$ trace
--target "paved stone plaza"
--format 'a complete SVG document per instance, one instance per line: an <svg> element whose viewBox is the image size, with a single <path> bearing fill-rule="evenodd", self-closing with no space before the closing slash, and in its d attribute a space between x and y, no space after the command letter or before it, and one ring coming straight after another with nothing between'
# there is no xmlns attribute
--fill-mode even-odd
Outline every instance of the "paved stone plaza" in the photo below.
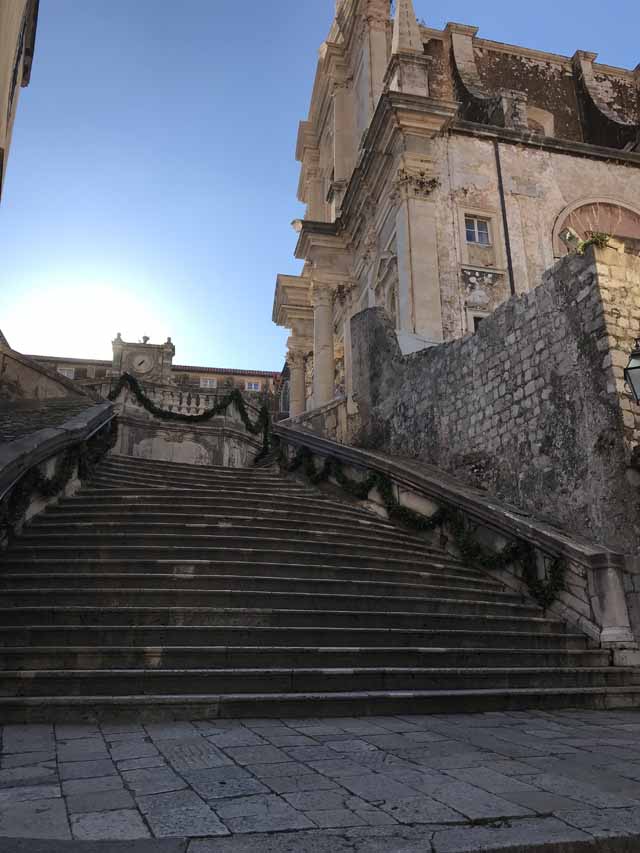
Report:
<svg viewBox="0 0 640 853"><path fill-rule="evenodd" d="M89 845L87 849L123 850L211 853L327 851L334 853L444 853L556 842L584 842L640 834L640 712L538 712L448 716L277 720L233 720L147 724L4 726L0 786L0 851L54 851L67 849L53 840L112 841L107 847ZM134 843L130 840L166 839L166 843ZM45 845L8 839L45 839Z"/></svg>

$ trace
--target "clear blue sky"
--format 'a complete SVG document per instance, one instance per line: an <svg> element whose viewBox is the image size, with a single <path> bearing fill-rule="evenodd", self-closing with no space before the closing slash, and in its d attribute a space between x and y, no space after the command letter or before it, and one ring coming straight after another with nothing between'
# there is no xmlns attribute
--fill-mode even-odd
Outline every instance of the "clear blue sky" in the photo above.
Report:
<svg viewBox="0 0 640 853"><path fill-rule="evenodd" d="M126 339L174 337L177 363L279 369L284 359L286 333L270 323L274 283L277 272L298 273L299 265L292 256L296 236L288 223L302 212L296 200L298 169L294 156L298 120L306 116L319 45L328 32L335 0L101 0L41 0L36 55L30 87L22 92L0 217L0 326L14 347L24 352L110 358L110 340L119 330ZM619 0L612 6L588 0L579 3L542 0L534 3L415 0L417 15L437 28L452 20L479 26L481 36L570 55L577 49L599 51L601 62L632 68L640 61L638 0Z"/></svg>

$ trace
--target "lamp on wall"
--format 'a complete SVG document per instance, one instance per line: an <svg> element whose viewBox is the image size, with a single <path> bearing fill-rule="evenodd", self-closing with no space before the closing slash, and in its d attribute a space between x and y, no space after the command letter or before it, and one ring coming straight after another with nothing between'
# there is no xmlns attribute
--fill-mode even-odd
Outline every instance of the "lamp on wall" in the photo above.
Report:
<svg viewBox="0 0 640 853"><path fill-rule="evenodd" d="M636 340L634 349L630 356L628 364L624 371L624 378L634 397L636 403L640 403L640 338Z"/></svg>

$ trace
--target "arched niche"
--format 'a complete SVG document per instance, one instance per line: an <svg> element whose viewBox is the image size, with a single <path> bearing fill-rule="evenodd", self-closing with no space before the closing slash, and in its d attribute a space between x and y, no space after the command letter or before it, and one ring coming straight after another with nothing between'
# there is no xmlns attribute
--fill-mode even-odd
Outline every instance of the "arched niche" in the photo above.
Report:
<svg viewBox="0 0 640 853"><path fill-rule="evenodd" d="M553 232L553 243L555 257L562 257L571 251L571 243L561 235L574 235L577 240L587 239L591 233L604 233L623 240L633 241L640 245L640 208L615 198L596 198L584 199L569 206L557 217Z"/></svg>

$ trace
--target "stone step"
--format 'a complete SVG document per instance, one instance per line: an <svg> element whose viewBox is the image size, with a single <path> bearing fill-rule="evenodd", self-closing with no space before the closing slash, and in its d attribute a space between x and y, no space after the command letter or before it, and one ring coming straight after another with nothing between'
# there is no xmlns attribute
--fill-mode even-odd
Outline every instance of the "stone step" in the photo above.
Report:
<svg viewBox="0 0 640 853"><path fill-rule="evenodd" d="M62 669L77 670L132 669L171 669L305 667L352 667L483 668L497 665L512 668L552 668L608 667L609 653L603 650L582 650L459 648L421 648L386 646L365 648L353 647L335 648L263 646L137 647L51 646L0 648L0 670L31 670Z"/></svg>
<svg viewBox="0 0 640 853"><path fill-rule="evenodd" d="M244 503L233 507L221 500L216 508L205 505L190 507L154 507L139 503L123 506L100 505L90 508L81 508L80 504L64 503L51 507L32 521L30 527L41 527L54 528L61 525L83 525L100 523L117 524L191 524L195 521L214 523L225 522L246 524L250 522L260 527L272 523L279 527L285 525L292 528L312 526L318 529L351 530L355 528L364 531L372 531L379 535L392 535L422 545L427 544L425 540L411 534L401 528L377 519L374 515L346 514L335 513L330 519L319 513L317 508L305 511L301 509L270 505L248 507Z"/></svg>
<svg viewBox="0 0 640 853"><path fill-rule="evenodd" d="M360 595L311 592L277 592L251 589L235 590L180 589L114 588L77 588L64 586L55 588L15 590L0 588L0 608L19 607L94 607L114 608L118 607L187 608L193 607L249 609L261 609L368 612L448 614L453 616L470 615L497 616L507 618L536 618L543 614L536 604L507 601L494 602L484 598L480 592L477 597L454 598Z"/></svg>
<svg viewBox="0 0 640 853"><path fill-rule="evenodd" d="M320 577L271 577L267 575L251 575L108 573L79 572L53 574L37 573L5 573L0 576L0 590L13 591L39 589L74 588L109 589L182 590L194 588L201 590L256 590L274 592L304 592L314 594L382 595L412 597L434 596L448 598L480 597L490 602L524 603L524 598L516 593L471 584L459 587L453 585L421 583L396 583L367 580L356 580L331 579Z"/></svg>
<svg viewBox="0 0 640 853"><path fill-rule="evenodd" d="M118 543L112 539L91 544L72 544L69 537L61 544L52 544L50 540L35 542L20 539L12 548L12 557L19 560L32 559L61 560L94 560L117 559L131 561L143 559L161 560L170 556L174 561L187 562L218 558L226 561L275 562L282 564L300 563L310 559L332 566L343 565L354 568L395 568L401 570L455 572L461 564L446 559L404 552L371 546L354 548L346 544L339 547L335 544L313 543L289 537L284 546L279 539L266 540L257 536L251 539L226 541L222 534L214 543L195 539L186 545L170 544ZM464 568L460 570L465 577L483 577L477 570Z"/></svg>
<svg viewBox="0 0 640 853"><path fill-rule="evenodd" d="M317 579L348 580L363 582L373 581L423 583L461 588L473 587L501 591L505 588L496 581L476 571L430 563L428 567L409 570L332 565L318 561L312 561L284 563L264 561L248 558L243 561L215 560L138 559L134 560L105 558L92 560L71 558L60 559L7 556L2 564L6 571L24 574L57 573L69 575L114 573L145 574L170 573L179 578L186 577L220 576L230 574L249 578L256 575L282 578L293 575L313 581Z"/></svg>
<svg viewBox="0 0 640 853"><path fill-rule="evenodd" d="M171 476L154 478L125 474L102 474L98 472L91 479L87 487L87 492L100 491L129 491L140 490L150 492L158 490L189 491L195 494L203 492L224 493L228 487L237 493L252 492L257 494L278 492L287 495L305 494L309 492L305 486L290 480L279 481L279 480L256 481L239 476L233 479L219 478L206 481L185 480L181 478Z"/></svg>
<svg viewBox="0 0 640 853"><path fill-rule="evenodd" d="M304 694L245 694L171 695L161 696L133 695L113 697L64 695L0 698L0 717L6 722L79 722L108 720L148 722L167 720L202 720L218 718L293 718L415 714L485 713L495 711L512 711L532 709L553 710L564 708L605 710L640 706L640 687L594 687L590 688L568 688L435 691L381 691L334 693L311 692Z"/></svg>
<svg viewBox="0 0 640 853"><path fill-rule="evenodd" d="M0 684L0 696L97 695L112 696L138 694L161 695L173 694L184 695L208 694L212 692L243 694L259 693L268 694L279 693L304 694L313 691L329 693L350 691L457 690L577 688L637 686L640 681L640 670L609 667L601 668L489 668L419 669L401 667L397 668L329 669L297 668L239 669L211 669L81 670L4 671Z"/></svg>
<svg viewBox="0 0 640 853"><path fill-rule="evenodd" d="M268 476L274 472L253 466L242 468L230 468L222 466L208 465L204 466L187 463L180 463L167 461L155 460L110 453L99 465L99 470L108 467L123 468L127 469L132 468L139 471L179 473L183 476L214 473L233 476L237 474L250 474L257 477Z"/></svg>
<svg viewBox="0 0 640 853"><path fill-rule="evenodd" d="M43 542L55 543L68 540L70 544L119 543L128 539L136 544L181 543L216 541L221 537L234 543L259 539L267 542L278 541L292 541L324 545L335 544L352 546L360 550L363 546L381 548L387 551L400 549L405 554L440 557L445 556L442 552L427 545L404 537L399 533L380 532L354 525L350 529L340 528L336 529L327 524L322 530L312 523L293 528L284 526L281 522L245 523L239 521L211 524L199 519L187 523L144 523L128 522L119 524L100 522L90 524L58 524L54 525L34 524L28 527L20 540L24 545L39 544Z"/></svg>
<svg viewBox="0 0 640 853"><path fill-rule="evenodd" d="M32 646L90 646L99 649L126 646L157 649L169 646L241 646L294 648L313 645L317 649L352 647L435 648L510 650L585 651L588 647L588 639L582 634L566 631L526 632L493 627L489 633L483 626L479 629L453 629L447 626L441 628L331 627L326 624L318 626L274 626L241 624L211 625L165 625L155 624L135 625L133 621L115 624L104 621L100 624L91 623L34 625L24 618L11 626L0 625L0 648L10 648Z"/></svg>
<svg viewBox="0 0 640 853"><path fill-rule="evenodd" d="M398 529L381 529L358 520L342 524L326 520L284 517L270 518L257 518L248 514L242 516L202 514L196 517L192 514L139 515L132 519L124 514L114 517L105 513L90 515L75 513L71 522L70 517L47 513L35 519L25 531L25 538L67 534L101 536L119 532L128 536L148 535L187 535L213 531L223 531L228 534L232 532L242 535L246 530L253 533L264 532L267 536L272 532L286 530L315 539L324 537L328 540L351 541L353 537L365 537L369 542L408 548L412 550L430 547L429 553L443 555L440 551L419 540L406 536Z"/></svg>
<svg viewBox="0 0 640 853"><path fill-rule="evenodd" d="M227 490L223 493L210 493L182 491L124 491L114 495L105 490L94 491L84 488L75 495L60 499L56 505L48 509L45 517L62 512L71 514L85 512L118 512L135 515L149 512L170 513L230 513L238 511L243 514L264 513L269 517L293 513L309 519L335 518L343 523L357 522L381 529L398 532L422 542L422 540L408 529L398 527L379 515L352 507L348 504L333 502L314 497L313 493L292 497L288 497L276 491L260 497L253 492L243 493Z"/></svg>
<svg viewBox="0 0 640 853"><path fill-rule="evenodd" d="M523 616L426 612L343 610L314 610L240 607L152 607L136 606L102 607L64 605L14 606L0 608L0 625L18 627L22 625L111 625L214 626L249 625L277 627L322 627L371 628L378 627L410 629L463 629L477 631L510 631L528 633L563 633L566 629L563 622L543 617Z"/></svg>
<svg viewBox="0 0 640 853"><path fill-rule="evenodd" d="M246 469L210 469L203 467L187 474L169 469L165 471L147 470L142 470L136 465L123 465L104 462L96 470L93 477L104 479L129 478L150 483L175 481L186 484L197 484L246 483L255 484L258 488L264 484L296 485L304 489L304 486L273 471Z"/></svg>

